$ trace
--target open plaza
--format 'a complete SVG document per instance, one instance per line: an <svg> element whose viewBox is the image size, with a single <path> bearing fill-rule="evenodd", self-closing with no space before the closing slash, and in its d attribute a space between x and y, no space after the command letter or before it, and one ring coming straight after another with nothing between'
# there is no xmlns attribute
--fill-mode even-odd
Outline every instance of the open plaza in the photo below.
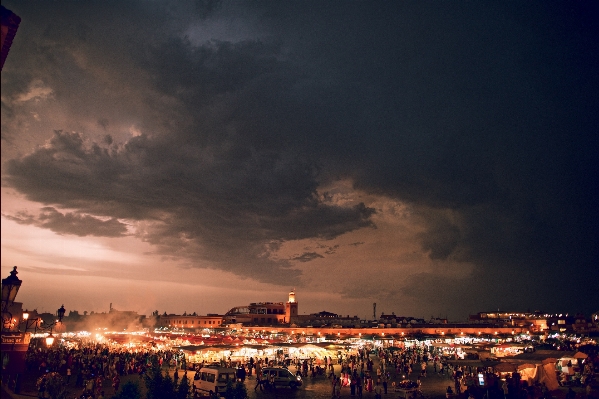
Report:
<svg viewBox="0 0 599 399"><path fill-rule="evenodd" d="M459 399L523 399L597 397L596 374L599 370L599 348L595 335L549 328L547 316L523 314L478 314L476 318L491 319L491 323L476 322L457 324L439 321L430 324L420 320L381 315L377 323L366 322L325 312L300 317L294 291L286 303L253 303L246 307L236 307L224 315L154 315L152 326L132 312L112 311L87 320L68 313L62 305L49 321L36 312L29 312L14 300L20 284L15 267L11 275L3 280L2 383L3 397L19 397L100 399L120 397L123 387L133 382L150 399L147 375L162 375L174 388L184 386L183 399L227 395L229 384L241 383L250 398L271 397L321 398L330 397L402 397L406 399L421 397ZM593 324L577 321L575 325L593 328ZM95 327L81 330L82 325Z"/></svg>

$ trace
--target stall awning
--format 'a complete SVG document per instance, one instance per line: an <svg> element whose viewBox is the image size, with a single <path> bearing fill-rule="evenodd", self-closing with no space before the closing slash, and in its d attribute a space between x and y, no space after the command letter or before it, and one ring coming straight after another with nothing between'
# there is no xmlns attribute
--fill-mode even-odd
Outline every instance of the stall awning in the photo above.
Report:
<svg viewBox="0 0 599 399"><path fill-rule="evenodd" d="M505 362L501 362L493 367L497 372L516 372L518 367L514 364Z"/></svg>
<svg viewBox="0 0 599 399"><path fill-rule="evenodd" d="M517 369L520 370L526 369L529 368L536 368L536 365L529 363L524 363L526 364L522 364L518 365Z"/></svg>
<svg viewBox="0 0 599 399"><path fill-rule="evenodd" d="M507 357L503 359L511 362L520 363L528 363L545 364L550 362L550 358L555 363L557 359L564 358L573 357L576 352L572 351L542 350L537 350L537 351L528 353L524 353L511 357Z"/></svg>

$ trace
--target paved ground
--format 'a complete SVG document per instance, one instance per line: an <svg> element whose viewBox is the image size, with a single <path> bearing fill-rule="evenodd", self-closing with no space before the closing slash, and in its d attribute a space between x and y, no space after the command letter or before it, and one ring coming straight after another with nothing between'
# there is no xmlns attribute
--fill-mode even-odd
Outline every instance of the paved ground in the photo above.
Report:
<svg viewBox="0 0 599 399"><path fill-rule="evenodd" d="M247 386L250 399L300 398L314 398L319 399L324 398L331 399L331 387L330 380L323 376L313 379L309 377L304 380L303 387L294 391L290 389L279 389L276 393L272 392L254 392L255 380L245 381ZM454 382L447 374L443 375L434 372L432 365L428 365L426 377L421 377L423 398L432 399L446 399L445 393L448 385L453 388ZM405 398L402 394L393 391L391 384L393 381L398 382L407 378L402 374L396 374L392 369L387 396L383 394L383 399ZM565 399L567 388L561 388L550 393L554 399ZM573 389L578 393L576 399L586 399L584 388L578 387ZM341 398L352 398L349 387L344 387L341 391ZM416 366L416 372L412 373L409 379L416 381L419 374L419 366ZM363 398L374 398L374 393L364 391ZM599 398L599 393L596 386L593 394L593 398ZM335 365L335 373L340 376L340 366ZM378 362L375 362L375 371L378 366ZM292 372L296 371L294 367L290 367Z"/></svg>
<svg viewBox="0 0 599 399"><path fill-rule="evenodd" d="M313 398L317 399L324 398L331 398L331 393L332 389L330 380L324 376L320 376L315 378L308 377L303 380L303 384L301 388L294 390L284 388L278 389L276 393L271 391L261 392L259 389L256 393L254 390L255 384L255 379L246 382L250 399L294 398L300 399L303 398ZM341 398L351 398L349 386L341 388ZM389 382L387 398L395 398L400 397L398 393L394 393L390 382ZM363 398L375 398L374 393L363 391ZM334 368L336 375L340 375L341 367L335 364ZM291 371L295 373L295 368L291 366Z"/></svg>
<svg viewBox="0 0 599 399"><path fill-rule="evenodd" d="M307 376L301 388L294 390L287 388L281 388L274 391L254 391L255 379L247 379L245 383L250 399L268 399L289 398L300 399L311 398L318 399L331 398L331 381L322 375L313 379ZM445 398L445 391L448 385L453 386L453 381L446 375L440 375L435 373L430 365L426 377L421 378L422 384L422 391L425 398L434 399L440 399ZM5 392L3 386L2 399L11 397L15 399L24 399L38 396L35 390L35 376L26 376L22 381L21 395L15 395L9 391ZM405 378L401 374L397 375L391 370L391 378L387 395L383 395L383 399L404 398L399 393L393 392L391 385L393 381L398 382ZM73 379L68 387L68 399L72 399L81 392L81 388L75 388ZM142 388L143 383L137 375L122 376L121 386L128 381L138 382ZM105 398L110 399L114 394L114 390L107 379L104 383ZM565 399L566 388L561 388L551 393L554 399ZM577 399L587 399L583 388L575 388ZM341 398L352 398L349 387L344 387L341 391ZM364 391L363 398L374 398L374 393ZM416 365L416 372L411 375L411 380L416 380L419 373ZM335 365L335 374L340 375L340 365ZM593 392L593 398L599 398L599 393L596 388ZM295 372L293 365L290 371ZM375 361L375 370L378 366ZM180 372L180 377L184 373Z"/></svg>

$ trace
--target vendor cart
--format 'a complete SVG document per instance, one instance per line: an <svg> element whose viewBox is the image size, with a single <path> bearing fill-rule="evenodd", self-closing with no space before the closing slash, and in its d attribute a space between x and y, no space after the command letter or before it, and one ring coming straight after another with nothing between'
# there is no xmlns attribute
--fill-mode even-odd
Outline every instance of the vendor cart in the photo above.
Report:
<svg viewBox="0 0 599 399"><path fill-rule="evenodd" d="M392 384L394 390L398 395L400 397L406 399L413 399L421 395L420 388L416 382L409 380L404 380L400 382Z"/></svg>
<svg viewBox="0 0 599 399"><path fill-rule="evenodd" d="M398 392L398 396L405 399L414 399L420 396L420 390L417 388L404 389L398 387L394 389L397 394Z"/></svg>

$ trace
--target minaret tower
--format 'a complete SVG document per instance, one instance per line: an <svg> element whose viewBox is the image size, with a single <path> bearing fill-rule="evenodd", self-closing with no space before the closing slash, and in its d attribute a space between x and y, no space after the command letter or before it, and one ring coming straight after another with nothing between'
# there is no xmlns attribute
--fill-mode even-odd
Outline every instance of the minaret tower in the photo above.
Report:
<svg viewBox="0 0 599 399"><path fill-rule="evenodd" d="M287 303L286 304L286 320L288 323L292 323L294 318L298 316L298 304L296 301L294 289L289 293L289 299Z"/></svg>

